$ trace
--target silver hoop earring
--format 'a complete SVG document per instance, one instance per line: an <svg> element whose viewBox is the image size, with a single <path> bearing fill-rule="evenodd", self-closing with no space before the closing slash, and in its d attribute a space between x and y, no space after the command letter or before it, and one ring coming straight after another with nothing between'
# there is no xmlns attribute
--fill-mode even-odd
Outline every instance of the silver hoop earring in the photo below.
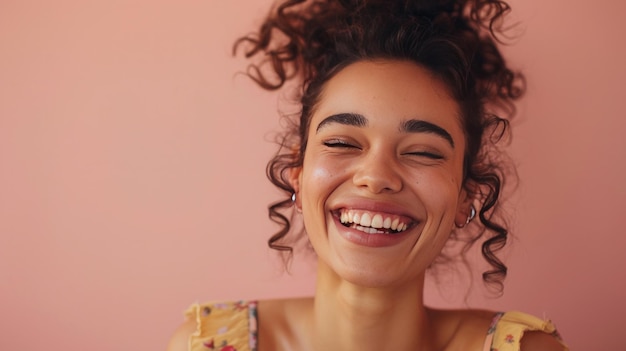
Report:
<svg viewBox="0 0 626 351"><path fill-rule="evenodd" d="M296 201L296 193L294 192L291 197L292 205L296 207L295 208L298 213L302 213L302 211L301 207L299 207Z"/></svg>
<svg viewBox="0 0 626 351"><path fill-rule="evenodd" d="M468 224L475 218L476 214L476 210L473 205L470 208L470 213L467 219L466 220L466 225Z"/></svg>

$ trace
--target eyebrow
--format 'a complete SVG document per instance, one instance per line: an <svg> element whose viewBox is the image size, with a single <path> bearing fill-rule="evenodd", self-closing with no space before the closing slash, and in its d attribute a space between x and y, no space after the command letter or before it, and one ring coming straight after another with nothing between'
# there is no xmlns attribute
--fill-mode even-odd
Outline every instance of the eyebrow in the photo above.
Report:
<svg viewBox="0 0 626 351"><path fill-rule="evenodd" d="M367 126L367 119L363 115L354 113L342 113L338 114L331 115L327 117L319 123L316 129L316 133L320 131L324 127L330 124L335 123L352 126L363 127Z"/></svg>
<svg viewBox="0 0 626 351"><path fill-rule="evenodd" d="M435 124L425 121L421 120L411 119L411 120L404 121L400 127L400 131L410 133L427 133L434 134L446 140L450 144L453 149L455 145L452 137L446 130L439 126Z"/></svg>
<svg viewBox="0 0 626 351"><path fill-rule="evenodd" d="M454 148L455 145L452 136L443 128L433 123L422 120L412 119L403 122L400 126L399 131L407 133L427 133L436 135L444 139ZM361 127L367 126L368 122L367 118L360 114L354 113L341 113L339 114L334 114L327 117L319 123L316 129L316 133L328 125L335 123L352 126Z"/></svg>

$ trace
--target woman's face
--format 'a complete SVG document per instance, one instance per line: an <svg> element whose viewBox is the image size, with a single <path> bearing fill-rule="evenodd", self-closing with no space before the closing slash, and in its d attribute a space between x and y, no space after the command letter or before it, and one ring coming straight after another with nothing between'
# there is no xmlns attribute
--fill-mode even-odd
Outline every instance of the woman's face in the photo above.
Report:
<svg viewBox="0 0 626 351"><path fill-rule="evenodd" d="M440 252L455 223L465 223L469 205L462 184L465 139L460 120L458 105L448 94L443 83L435 78L425 69L411 62L381 60L357 62L348 66L327 82L310 122L307 147L302 168L293 174L292 182L297 192L297 200L302 209L305 227L321 265L325 266L342 278L359 285L374 287L389 286L416 281Z"/></svg>

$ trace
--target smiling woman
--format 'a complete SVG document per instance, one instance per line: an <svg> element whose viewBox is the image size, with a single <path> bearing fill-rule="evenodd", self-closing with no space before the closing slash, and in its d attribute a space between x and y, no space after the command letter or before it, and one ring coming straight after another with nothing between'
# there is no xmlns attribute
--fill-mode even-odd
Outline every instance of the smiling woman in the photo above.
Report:
<svg viewBox="0 0 626 351"><path fill-rule="evenodd" d="M513 110L513 102L523 94L522 76L508 68L495 43L495 34L509 5L501 1L460 1L293 0L280 3L268 16L257 34L241 38L234 47L245 48L247 57L263 54L264 60L249 67L249 76L266 89L279 89L291 78L301 84L301 111L294 130L287 130L280 152L268 163L269 180L285 192L285 199L269 207L270 217L282 227L269 241L270 246L290 254L298 233L292 233L292 221L303 221L305 233L318 258L316 296L309 298L195 305L189 310L189 320L173 336L169 350L465 350L566 350L552 323L518 312L501 313L473 310L436 310L423 305L424 274L441 256L447 242L465 235L470 244L482 240L482 254L491 268L482 275L485 282L501 289L507 268L495 254L505 245L508 231L498 215L500 190L507 165L501 164L496 143L503 137Z"/></svg>

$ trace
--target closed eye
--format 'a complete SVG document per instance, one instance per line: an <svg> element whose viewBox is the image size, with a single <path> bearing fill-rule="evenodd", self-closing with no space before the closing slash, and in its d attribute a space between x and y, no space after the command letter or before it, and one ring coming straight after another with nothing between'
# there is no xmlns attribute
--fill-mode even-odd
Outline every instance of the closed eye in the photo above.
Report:
<svg viewBox="0 0 626 351"><path fill-rule="evenodd" d="M322 143L327 147L334 148L356 148L358 149L359 147L342 140L329 140Z"/></svg>
<svg viewBox="0 0 626 351"><path fill-rule="evenodd" d="M412 153L407 153L407 155L417 156L422 157L424 157L435 160L440 160L444 158L444 157L438 154L430 152L410 152Z"/></svg>

